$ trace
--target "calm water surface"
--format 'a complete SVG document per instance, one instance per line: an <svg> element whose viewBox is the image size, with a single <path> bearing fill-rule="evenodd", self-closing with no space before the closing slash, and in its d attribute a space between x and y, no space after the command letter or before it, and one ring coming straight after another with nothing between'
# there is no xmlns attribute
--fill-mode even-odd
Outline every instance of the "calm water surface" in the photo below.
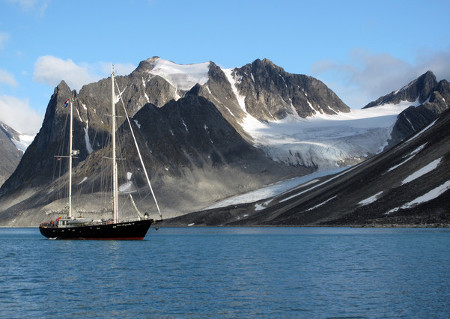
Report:
<svg viewBox="0 0 450 319"><path fill-rule="evenodd" d="M340 228L163 228L157 231L151 230L144 241L58 241L44 239L37 229L14 229L2 228L0 232L0 318L7 318L270 318L450 318L450 229L362 229Z"/></svg>

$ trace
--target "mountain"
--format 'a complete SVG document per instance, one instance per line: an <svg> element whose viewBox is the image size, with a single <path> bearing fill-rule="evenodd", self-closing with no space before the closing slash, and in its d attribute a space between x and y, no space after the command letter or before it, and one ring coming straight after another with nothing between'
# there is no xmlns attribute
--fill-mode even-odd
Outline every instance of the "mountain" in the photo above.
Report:
<svg viewBox="0 0 450 319"><path fill-rule="evenodd" d="M168 225L294 225L319 226L450 226L450 203L448 199L450 195L450 110L447 110L434 121L418 133L391 149L335 175L324 177L315 177L275 197L245 204L207 210L178 217L168 221Z"/></svg>
<svg viewBox="0 0 450 319"><path fill-rule="evenodd" d="M0 122L0 158L1 156L0 165L0 187L8 177L13 173L19 162L24 152L34 137L34 136L22 134L18 132L9 126L2 122Z"/></svg>
<svg viewBox="0 0 450 319"><path fill-rule="evenodd" d="M242 67L225 70L212 62L187 65L181 65L156 57L142 61L130 75L116 77L116 105L118 109L124 108L130 116L146 163L166 217L175 216L202 209L225 198L259 188L270 183L320 170L355 164L380 152L389 145L398 115L407 107L385 104L360 110L351 110L329 89L320 81L308 76L288 73L267 59L257 60ZM75 208L100 217L106 216L105 197L101 189L110 187L110 182L100 170L109 166L110 142L109 123L111 83L109 78L85 86L78 92L71 90L63 80L57 87L49 102L42 127L22 158L16 170L0 189L0 224L33 225L62 212L66 203L58 198L66 192L64 188L67 183L67 162L63 155L67 154L69 108L63 106L67 98L71 98L74 110L74 148L80 152L74 160L74 195ZM154 205L145 193L144 175L136 160L136 154L130 146L132 140L124 114L118 117L119 130L124 136L119 156L132 162L119 168L119 177L122 197L127 197L130 192L140 197L135 199L140 210L154 210ZM441 82L428 103L446 95L446 84Z"/></svg>
<svg viewBox="0 0 450 319"><path fill-rule="evenodd" d="M388 145L392 146L398 143L407 137L417 132L439 116L445 110L449 108L450 94L450 83L446 80L442 80L438 83L435 76L430 70L402 88L378 99L368 104L363 108L376 108L391 105L408 106L399 115L397 120L392 130L391 137Z"/></svg>
<svg viewBox="0 0 450 319"><path fill-rule="evenodd" d="M212 202L237 193L254 189L275 181L311 171L302 167L291 167L273 161L242 137L224 118L214 104L199 95L200 85L196 85L177 99L171 99L160 107L149 102L136 111L137 94L125 93L135 88L136 83L142 84L142 78L134 72L128 77L118 77L118 83L128 83L125 90L121 92L123 100L129 103L128 112L134 115L131 120L154 183L158 198L166 216L182 214L208 205ZM25 225L35 224L54 215L60 215L66 203L57 196L63 194L67 178L67 165L54 156L67 154L67 143L60 143L68 137L68 109L63 105L68 96L73 98L74 112L74 149L81 151L74 161L74 206L103 218L105 211L99 205L104 194L99 190L107 182L100 169L110 164L103 159L109 155L109 134L106 130L108 119L99 115L108 113L106 99L106 79L83 88L78 95L63 82L56 88L47 108L43 126L23 157L17 169L0 190L0 219L3 223ZM131 148L131 137L126 123L118 129L125 136L119 151L121 158L133 159L130 165L119 169L122 198L128 197L129 189L142 193L144 175L135 160L137 156ZM147 196L135 200L141 209L153 209L154 205ZM158 75L148 80L164 83ZM132 210L123 214L133 214Z"/></svg>

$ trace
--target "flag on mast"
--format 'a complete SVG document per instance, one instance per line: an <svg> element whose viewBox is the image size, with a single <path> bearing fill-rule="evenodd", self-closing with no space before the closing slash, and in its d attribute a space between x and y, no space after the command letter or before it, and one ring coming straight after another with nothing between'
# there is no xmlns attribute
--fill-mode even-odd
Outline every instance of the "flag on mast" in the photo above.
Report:
<svg viewBox="0 0 450 319"><path fill-rule="evenodd" d="M67 99L64 104L64 107L67 107L69 104L69 99Z"/></svg>

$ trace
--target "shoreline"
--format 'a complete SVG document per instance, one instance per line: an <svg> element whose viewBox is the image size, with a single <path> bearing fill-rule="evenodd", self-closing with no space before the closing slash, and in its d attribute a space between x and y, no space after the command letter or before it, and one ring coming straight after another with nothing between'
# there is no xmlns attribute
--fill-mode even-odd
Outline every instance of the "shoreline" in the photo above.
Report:
<svg viewBox="0 0 450 319"><path fill-rule="evenodd" d="M264 228L268 227L281 228L289 228L293 227L302 228L364 228L450 228L450 224L437 223L439 224L373 224L351 225L189 225L159 225L159 228L196 228L207 227L242 228ZM39 225L33 226L8 226L0 225L0 229L5 228L39 228Z"/></svg>

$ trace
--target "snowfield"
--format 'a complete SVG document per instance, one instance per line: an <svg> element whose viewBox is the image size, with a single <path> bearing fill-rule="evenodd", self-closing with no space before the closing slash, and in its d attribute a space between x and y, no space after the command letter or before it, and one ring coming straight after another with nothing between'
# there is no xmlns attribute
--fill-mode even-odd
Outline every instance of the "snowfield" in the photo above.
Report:
<svg viewBox="0 0 450 319"><path fill-rule="evenodd" d="M265 123L258 123L258 125L250 125L251 121L245 121L243 127L254 139L254 143L265 150L268 155L275 160L295 165L317 166L320 170L335 167L350 159L357 161L372 154L376 154L382 151L391 137L391 132L399 113L409 106L407 105L384 105L384 106L368 109L353 109L348 113L340 113L336 115L317 114L305 119L292 115L281 121Z"/></svg>
<svg viewBox="0 0 450 319"><path fill-rule="evenodd" d="M201 85L205 84L209 79L208 75L210 62L194 64L183 65L177 64L167 60L161 59L157 59L154 64L154 68L148 72L154 75L158 75L164 78L176 88L182 90L188 90L198 83Z"/></svg>

